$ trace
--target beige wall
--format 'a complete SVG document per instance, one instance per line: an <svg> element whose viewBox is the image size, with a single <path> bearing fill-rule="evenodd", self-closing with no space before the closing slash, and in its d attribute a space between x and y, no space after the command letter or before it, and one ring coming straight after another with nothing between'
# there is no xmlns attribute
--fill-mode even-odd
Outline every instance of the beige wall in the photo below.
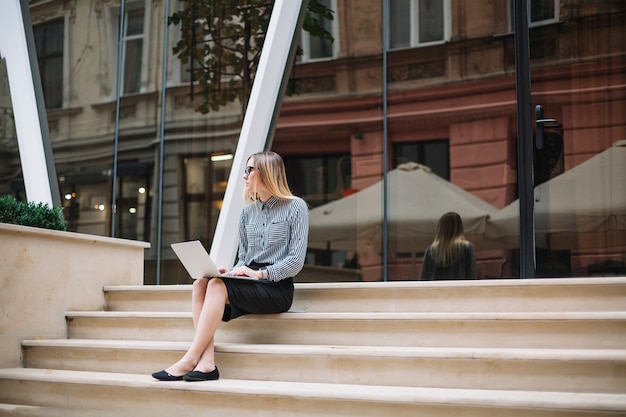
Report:
<svg viewBox="0 0 626 417"><path fill-rule="evenodd" d="M67 338L65 312L71 310L103 310L105 305L103 285L143 285L143 270L144 250L149 247L148 243L67 232L62 232L0 223L0 368L21 366L21 341L26 339L49 338Z"/></svg>

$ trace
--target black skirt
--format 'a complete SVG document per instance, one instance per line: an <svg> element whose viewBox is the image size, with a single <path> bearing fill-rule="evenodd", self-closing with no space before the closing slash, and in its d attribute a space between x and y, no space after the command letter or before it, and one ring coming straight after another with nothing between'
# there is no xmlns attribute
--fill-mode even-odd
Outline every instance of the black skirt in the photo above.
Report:
<svg viewBox="0 0 626 417"><path fill-rule="evenodd" d="M226 322L235 318L248 314L274 314L288 311L291 306L293 300L294 290L293 278L286 278L278 282L274 282L266 279L254 280L242 280L234 278L221 277L227 288L229 303L225 307L222 320Z"/></svg>

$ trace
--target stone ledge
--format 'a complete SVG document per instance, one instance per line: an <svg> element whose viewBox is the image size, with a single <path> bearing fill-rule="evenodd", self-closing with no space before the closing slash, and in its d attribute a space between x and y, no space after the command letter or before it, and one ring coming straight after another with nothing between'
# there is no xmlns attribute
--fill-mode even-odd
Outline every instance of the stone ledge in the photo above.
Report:
<svg viewBox="0 0 626 417"><path fill-rule="evenodd" d="M575 393L520 391L401 387L288 382L222 379L203 383L188 383L183 381L167 382L156 381L148 375L15 368L0 370L0 380L29 381L53 383L61 383L67 386L97 386L100 393L107 387L124 387L125 391L150 390L154 393L154 399L158 398L160 390L202 393L217 393L223 395L240 395L264 397L271 402L278 397L285 397L294 400L327 400L364 403L380 403L402 405L426 404L440 406L452 406L539 410L565 410L616 413L626 412L626 394Z"/></svg>

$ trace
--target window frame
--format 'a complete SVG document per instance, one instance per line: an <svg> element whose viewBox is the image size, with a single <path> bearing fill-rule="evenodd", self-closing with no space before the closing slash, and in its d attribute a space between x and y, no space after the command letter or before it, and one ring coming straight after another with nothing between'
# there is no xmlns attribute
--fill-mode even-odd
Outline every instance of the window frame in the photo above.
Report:
<svg viewBox="0 0 626 417"><path fill-rule="evenodd" d="M442 0L443 4L443 39L435 41L425 42L419 42L419 18L418 13L420 0L410 0L410 20L409 24L410 40L408 46L393 46L391 43L391 37L387 35L388 43L388 48L393 51L413 48L424 47L443 44L447 42L451 39L451 0ZM389 16L388 28L392 27L391 14Z"/></svg>
<svg viewBox="0 0 626 417"><path fill-rule="evenodd" d="M283 157L287 173L287 178L293 192L305 199L311 207L316 207L330 202L343 197L345 193L351 191L351 155L347 152L332 152L334 153L323 154L289 155ZM323 179L317 185L321 185L323 189L310 190L299 188L304 184L297 179L312 178ZM293 169L299 168L304 169L310 167L307 162L318 160L322 163L316 167L315 171L309 172L301 172L294 174ZM334 183L330 182L334 179Z"/></svg>
<svg viewBox="0 0 626 417"><path fill-rule="evenodd" d="M432 139L424 139L394 142L393 145L393 162L392 164L394 169L403 163L410 162L418 163L429 167L431 171L446 181L450 181L451 175L450 146L450 138L434 138ZM445 147L446 152L443 156L445 161L445 172L439 172L438 168L428 161L426 160L429 156L426 152L428 147L433 145ZM399 161L400 155L399 155L401 147L411 147L413 146L417 147L417 161Z"/></svg>
<svg viewBox="0 0 626 417"><path fill-rule="evenodd" d="M141 93L145 92L146 84L146 70L145 66L147 49L146 40L146 34L149 30L148 9L142 0L135 2L130 2L125 5L124 30L128 31L128 14L139 9L143 10L143 16L142 31L141 35L123 36L122 43L121 66L121 72L119 75L121 79L120 88L120 94L122 97ZM138 91L125 92L124 86L126 77L125 69L126 63L127 41L141 39L142 45L139 73L139 86ZM112 32L115 36L112 50L114 53L112 61L115 68L117 69L118 59L118 49L120 41L120 27L119 27L121 8L118 6L111 9L111 24L113 28ZM115 69L112 77L115 86L117 70ZM117 90L114 87L113 91Z"/></svg>

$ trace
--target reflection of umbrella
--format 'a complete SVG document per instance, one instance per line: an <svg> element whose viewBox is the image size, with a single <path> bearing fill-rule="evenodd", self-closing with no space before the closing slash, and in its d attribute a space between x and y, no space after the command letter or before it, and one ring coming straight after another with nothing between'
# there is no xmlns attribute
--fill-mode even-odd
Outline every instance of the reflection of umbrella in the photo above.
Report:
<svg viewBox="0 0 626 417"><path fill-rule="evenodd" d="M626 245L626 139L616 143L610 148L568 171L535 188L535 222L537 246L552 249L574 249L597 248ZM515 201L491 217L487 223L486 238L506 242L514 246L518 246L519 214L519 202Z"/></svg>
<svg viewBox="0 0 626 417"><path fill-rule="evenodd" d="M437 222L443 213L454 210L462 216L465 232L469 239L472 235L480 236L484 232L486 217L497 209L470 193L435 175L428 167L413 163L406 163L388 173L387 181L388 197L388 231L389 249L393 252L421 252L432 242ZM311 210L309 217L309 247L354 250L364 244L380 245L382 236L383 202L383 180L354 194Z"/></svg>

